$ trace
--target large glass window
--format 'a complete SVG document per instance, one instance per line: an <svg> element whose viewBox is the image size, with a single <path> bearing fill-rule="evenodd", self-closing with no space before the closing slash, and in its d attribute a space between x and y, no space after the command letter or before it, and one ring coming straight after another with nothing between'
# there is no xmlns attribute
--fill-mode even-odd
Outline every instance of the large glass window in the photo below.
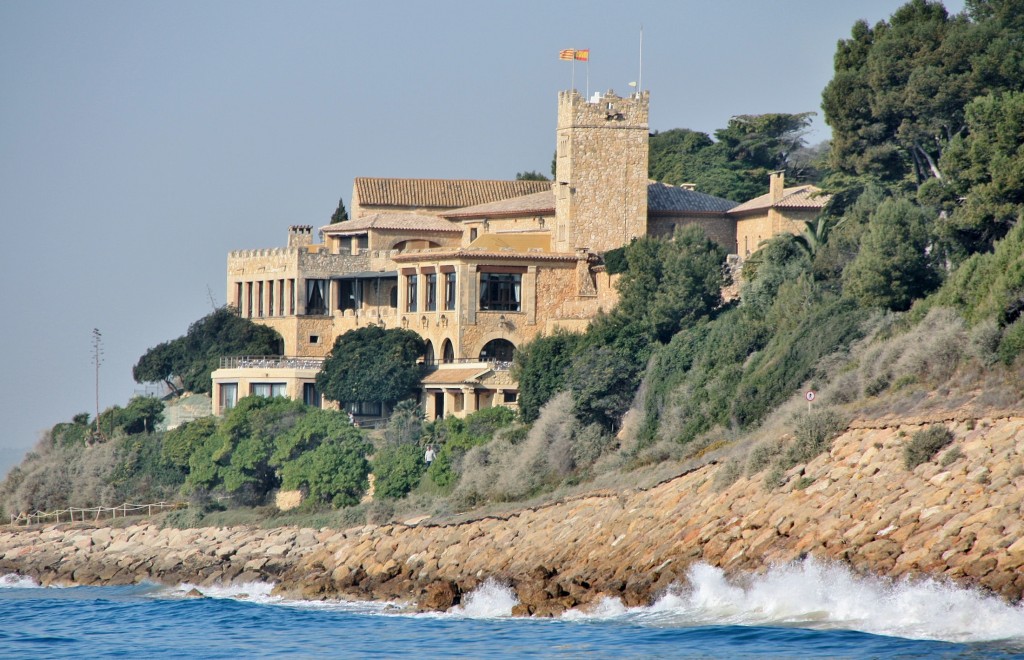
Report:
<svg viewBox="0 0 1024 660"><path fill-rule="evenodd" d="M480 309L496 311L520 311L521 291L521 274L515 273L489 273L485 272L480 274Z"/></svg>
<svg viewBox="0 0 1024 660"><path fill-rule="evenodd" d="M255 396L272 397L283 397L287 396L286 387L286 383L252 383L250 386L250 394Z"/></svg>
<svg viewBox="0 0 1024 660"><path fill-rule="evenodd" d="M237 383L223 383L219 385L219 405L221 410L224 411L234 408L237 403L238 395L238 388Z"/></svg>
<svg viewBox="0 0 1024 660"><path fill-rule="evenodd" d="M455 309L456 301L456 272L449 272L445 274L445 298L444 309L450 311Z"/></svg>
<svg viewBox="0 0 1024 660"><path fill-rule="evenodd" d="M454 362L455 358L453 346L452 341L445 339L442 345L442 361L445 363L450 363Z"/></svg>
<svg viewBox="0 0 1024 660"><path fill-rule="evenodd" d="M435 311L437 307L437 273L428 273L426 276L426 292L425 311Z"/></svg>
<svg viewBox="0 0 1024 660"><path fill-rule="evenodd" d="M479 361L485 361L511 362L514 356L515 346L508 340L499 338L490 341L484 346L479 355Z"/></svg>
<svg viewBox="0 0 1024 660"><path fill-rule="evenodd" d="M417 311L417 301L418 279L418 275L412 274L407 276L407 292L406 296L407 300L406 311L411 312Z"/></svg>
<svg viewBox="0 0 1024 660"><path fill-rule="evenodd" d="M327 301L327 280L323 279L306 279L306 315L323 315L327 314L326 299Z"/></svg>
<svg viewBox="0 0 1024 660"><path fill-rule="evenodd" d="M382 405L378 402L356 402L347 404L346 410L354 415L367 416L381 416L382 412Z"/></svg>
<svg viewBox="0 0 1024 660"><path fill-rule="evenodd" d="M358 280L347 279L339 281L339 309L344 310L356 310L360 308L362 296L362 283Z"/></svg>

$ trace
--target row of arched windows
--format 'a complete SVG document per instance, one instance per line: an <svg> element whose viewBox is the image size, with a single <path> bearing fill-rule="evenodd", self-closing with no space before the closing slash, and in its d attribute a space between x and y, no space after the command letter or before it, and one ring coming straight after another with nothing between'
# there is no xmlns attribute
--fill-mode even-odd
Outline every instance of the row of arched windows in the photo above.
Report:
<svg viewBox="0 0 1024 660"><path fill-rule="evenodd" d="M482 348L478 357L479 361L488 361L511 362L513 358L515 350L514 344L506 339L498 338L490 341ZM451 363L455 361L455 355L453 345L450 339L445 339L442 344L440 361L436 357L433 344L429 339L426 343L425 363L429 365L439 363Z"/></svg>

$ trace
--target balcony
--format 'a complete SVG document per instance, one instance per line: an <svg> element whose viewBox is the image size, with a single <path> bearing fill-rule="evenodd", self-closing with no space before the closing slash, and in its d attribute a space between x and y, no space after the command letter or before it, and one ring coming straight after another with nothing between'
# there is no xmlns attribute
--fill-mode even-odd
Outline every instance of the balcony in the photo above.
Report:
<svg viewBox="0 0 1024 660"><path fill-rule="evenodd" d="M224 369L238 369L242 368L265 369L302 369L319 371L325 358L309 357L263 356L221 356L219 368Z"/></svg>

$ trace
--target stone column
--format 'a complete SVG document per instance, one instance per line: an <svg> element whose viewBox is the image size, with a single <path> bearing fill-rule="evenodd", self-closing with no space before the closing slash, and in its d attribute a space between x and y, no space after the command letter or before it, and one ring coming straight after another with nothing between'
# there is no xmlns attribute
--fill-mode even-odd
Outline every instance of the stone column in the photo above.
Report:
<svg viewBox="0 0 1024 660"><path fill-rule="evenodd" d="M460 278L464 284L460 288L463 303L462 307L465 311L466 323L470 325L476 325L476 315L479 299L479 279L476 265L471 264L464 267L459 273Z"/></svg>
<svg viewBox="0 0 1024 660"><path fill-rule="evenodd" d="M457 405L457 392L446 388L444 391L444 406L446 415L455 413L460 411L461 407Z"/></svg>
<svg viewBox="0 0 1024 660"><path fill-rule="evenodd" d="M253 281L244 282L244 309L242 315L245 318L253 318Z"/></svg>
<svg viewBox="0 0 1024 660"><path fill-rule="evenodd" d="M306 310L305 305L305 296L306 282L305 278L297 278L295 281L295 301L296 315L300 316L305 315Z"/></svg>
<svg viewBox="0 0 1024 660"><path fill-rule="evenodd" d="M475 388L469 387L463 387L462 390L464 405L464 410L466 414L469 414L477 411L477 400Z"/></svg>
<svg viewBox="0 0 1024 660"><path fill-rule="evenodd" d="M536 315L537 297L536 293L537 285L537 265L530 265L527 269L526 277L523 278L521 295L522 299L523 310L526 314L526 319L527 325L536 325Z"/></svg>

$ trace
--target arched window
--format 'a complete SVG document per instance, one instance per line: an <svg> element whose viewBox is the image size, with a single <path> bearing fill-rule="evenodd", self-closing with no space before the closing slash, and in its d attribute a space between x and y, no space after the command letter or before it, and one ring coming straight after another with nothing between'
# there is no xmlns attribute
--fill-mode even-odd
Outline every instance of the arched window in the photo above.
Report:
<svg viewBox="0 0 1024 660"><path fill-rule="evenodd" d="M442 345L442 362L446 363L450 363L454 362L455 357L452 343L449 339L445 339Z"/></svg>
<svg viewBox="0 0 1024 660"><path fill-rule="evenodd" d="M515 351L515 346L508 340L499 338L489 341L482 349L479 356L480 361L488 361L511 362Z"/></svg>
<svg viewBox="0 0 1024 660"><path fill-rule="evenodd" d="M424 357L424 364L429 366L434 364L435 358L433 346L431 341L427 339L426 343L426 347Z"/></svg>

